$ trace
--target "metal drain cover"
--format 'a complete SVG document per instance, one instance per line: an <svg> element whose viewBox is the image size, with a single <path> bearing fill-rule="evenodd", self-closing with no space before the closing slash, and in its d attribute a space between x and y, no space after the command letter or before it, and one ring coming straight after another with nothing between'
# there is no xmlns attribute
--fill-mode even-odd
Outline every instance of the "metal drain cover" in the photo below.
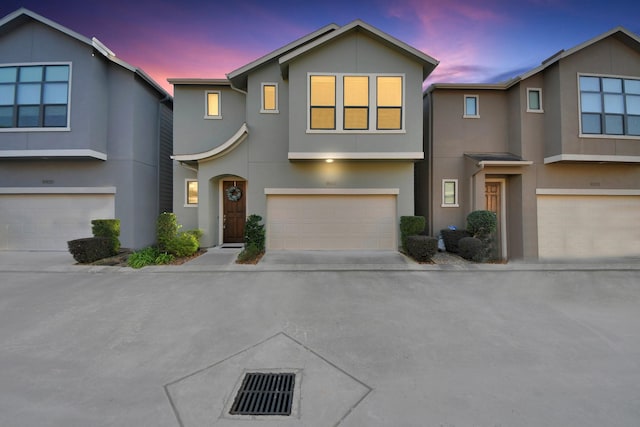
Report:
<svg viewBox="0 0 640 427"><path fill-rule="evenodd" d="M229 413L233 415L291 415L293 396L296 373L269 373L253 372L251 373L246 373Z"/></svg>

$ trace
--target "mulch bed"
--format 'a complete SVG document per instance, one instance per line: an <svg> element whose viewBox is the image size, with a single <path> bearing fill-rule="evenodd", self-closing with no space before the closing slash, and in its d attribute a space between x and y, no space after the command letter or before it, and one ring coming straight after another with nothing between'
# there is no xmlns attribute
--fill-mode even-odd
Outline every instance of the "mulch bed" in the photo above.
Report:
<svg viewBox="0 0 640 427"><path fill-rule="evenodd" d="M129 256L133 253L133 251L126 249L119 251L118 255L111 257L101 259L94 262L85 265L108 266L128 267L127 261ZM207 252L207 249L200 248L193 256L176 258L169 265L180 265L185 263Z"/></svg>

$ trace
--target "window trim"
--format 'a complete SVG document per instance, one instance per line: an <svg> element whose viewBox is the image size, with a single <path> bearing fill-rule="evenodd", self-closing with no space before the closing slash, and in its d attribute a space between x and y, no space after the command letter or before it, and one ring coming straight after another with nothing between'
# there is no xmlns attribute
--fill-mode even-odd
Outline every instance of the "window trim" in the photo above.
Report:
<svg viewBox="0 0 640 427"><path fill-rule="evenodd" d="M194 203L189 203L189 185L194 182L198 185L198 179L188 178L186 179L185 180L185 188L184 207L198 207L199 201L199 195L198 198L198 202Z"/></svg>
<svg viewBox="0 0 640 427"><path fill-rule="evenodd" d="M261 82L261 96L260 113L265 114L279 114L279 104L278 100L279 96L278 83L272 82ZM275 86L275 109L265 109L265 98L264 93L265 95L264 88L267 86Z"/></svg>
<svg viewBox="0 0 640 427"><path fill-rule="evenodd" d="M69 67L69 75L67 83L68 87L67 98L67 122L66 126L56 127L22 127L0 128L0 133L21 132L67 132L71 131L71 115L72 93L72 82L73 66L72 62L64 61L46 61L44 62L5 63L0 64L1 68L11 67L50 66L65 65ZM16 105L14 100L14 107ZM39 105L42 107L42 103Z"/></svg>
<svg viewBox="0 0 640 427"><path fill-rule="evenodd" d="M306 84L307 86L307 114L306 134L313 134L406 134L406 73L338 73L316 72L307 72ZM311 76L335 76L336 82L335 129L311 129L311 101L310 97L311 85ZM368 123L368 129L344 129L344 76L365 76L369 77L369 100ZM400 77L402 81L401 129L378 129L377 117L376 115L378 110L377 101L377 86L375 83L377 77Z"/></svg>
<svg viewBox="0 0 640 427"><path fill-rule="evenodd" d="M640 135L614 134L608 134L602 133L598 134L590 133L583 133L582 129L582 116L581 97L580 78L583 77L609 78L618 79L623 79L640 81L640 76L616 75L589 73L577 73L576 79L577 105L576 104L578 119L578 137L588 139L606 139L629 140L640 140ZM604 111L601 113L594 113L604 115ZM605 93L600 90L600 94ZM627 116L626 111L623 116Z"/></svg>
<svg viewBox="0 0 640 427"><path fill-rule="evenodd" d="M479 95L464 94L463 99L463 118L473 118L475 119L480 118L479 105ZM475 115L468 114L467 111L467 99L468 99L471 98L475 99L475 103L476 113Z"/></svg>
<svg viewBox="0 0 640 427"><path fill-rule="evenodd" d="M526 112L537 113L542 113L544 112L543 108L542 93L542 89L540 88L527 88L527 108ZM532 92L537 92L538 94L539 107L540 108L536 109L531 108L530 99L530 93Z"/></svg>
<svg viewBox="0 0 640 427"><path fill-rule="evenodd" d="M205 108L205 112L204 119L214 120L218 120L222 119L222 113L221 109L222 101L222 94L220 90L206 90L204 100ZM209 94L218 94L218 115L208 115L209 109Z"/></svg>
<svg viewBox="0 0 640 427"><path fill-rule="evenodd" d="M459 192L458 179L451 179L445 178L447 179L442 179L442 200L441 207L446 208L455 208L459 207ZM446 203L445 198L445 187L447 183L453 183L454 187L454 203Z"/></svg>

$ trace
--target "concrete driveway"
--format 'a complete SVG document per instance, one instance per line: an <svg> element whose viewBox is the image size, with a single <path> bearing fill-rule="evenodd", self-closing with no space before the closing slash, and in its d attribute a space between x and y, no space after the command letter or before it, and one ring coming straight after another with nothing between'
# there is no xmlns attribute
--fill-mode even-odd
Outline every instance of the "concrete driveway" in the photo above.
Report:
<svg viewBox="0 0 640 427"><path fill-rule="evenodd" d="M324 271L204 270L192 269L111 269L31 272L0 270L0 426L428 426L467 427L524 426L637 426L640 419L640 284L639 269L551 271L517 270ZM226 409L244 372L254 370L295 372L300 377L296 414L284 419L237 420Z"/></svg>

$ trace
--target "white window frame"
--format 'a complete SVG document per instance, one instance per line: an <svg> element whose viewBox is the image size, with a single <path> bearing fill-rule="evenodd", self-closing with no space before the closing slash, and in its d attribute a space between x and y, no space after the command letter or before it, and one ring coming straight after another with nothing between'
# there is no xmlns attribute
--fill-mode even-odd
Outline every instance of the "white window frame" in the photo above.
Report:
<svg viewBox="0 0 640 427"><path fill-rule="evenodd" d="M206 90L204 100L205 108L205 112L204 119L212 119L217 120L222 119L222 107L221 109L222 101L222 96L221 91L217 90ZM209 94L218 94L218 115L208 115L209 109Z"/></svg>
<svg viewBox="0 0 640 427"><path fill-rule="evenodd" d="M279 92L278 83L272 82L261 82L261 104L260 113L267 114L279 114ZM264 90L265 86L275 86L275 109L270 110L263 108L265 107Z"/></svg>
<svg viewBox="0 0 640 427"><path fill-rule="evenodd" d="M198 203L189 203L189 184L193 182L198 183L198 179L187 178L189 179L185 179L185 187L184 185L185 192L184 203L184 207L197 207ZM198 195L198 201L199 203L199 194ZM198 191L199 193L199 188L198 187Z"/></svg>
<svg viewBox="0 0 640 427"><path fill-rule="evenodd" d="M479 95L473 95L465 94L463 98L463 118L480 118L479 105ZM476 114L468 114L467 111L467 99L469 99L471 98L475 99Z"/></svg>
<svg viewBox="0 0 640 427"><path fill-rule="evenodd" d="M306 133L311 134L317 133L324 134L406 134L406 113L407 109L406 100L406 73L335 73L307 72L307 126ZM344 129L344 76L369 76L369 129ZM311 76L335 76L336 80L335 129L311 129L311 105L310 92ZM402 83L401 129L377 129L377 90L376 77L402 77Z"/></svg>
<svg viewBox="0 0 640 427"><path fill-rule="evenodd" d="M442 179L442 200L441 207L447 208L452 207L459 207L459 192L458 179ZM447 183L453 183L454 187L454 203L446 203L445 198L445 188Z"/></svg>
<svg viewBox="0 0 640 427"><path fill-rule="evenodd" d="M536 113L542 113L544 112L543 108L542 95L542 89L540 88L527 88L527 101L526 99L527 105L527 112ZM530 101L530 93L532 92L536 92L538 93L539 103L539 107L540 108L536 109L531 108Z"/></svg>
<svg viewBox="0 0 640 427"><path fill-rule="evenodd" d="M69 67L68 89L67 98L67 125L64 127L26 127L4 128L0 128L0 133L11 132L67 132L71 131L70 123L71 121L71 99L72 77L72 62L34 62L32 63L12 63L0 64L1 67L18 67L41 66L48 66L65 65Z"/></svg>

